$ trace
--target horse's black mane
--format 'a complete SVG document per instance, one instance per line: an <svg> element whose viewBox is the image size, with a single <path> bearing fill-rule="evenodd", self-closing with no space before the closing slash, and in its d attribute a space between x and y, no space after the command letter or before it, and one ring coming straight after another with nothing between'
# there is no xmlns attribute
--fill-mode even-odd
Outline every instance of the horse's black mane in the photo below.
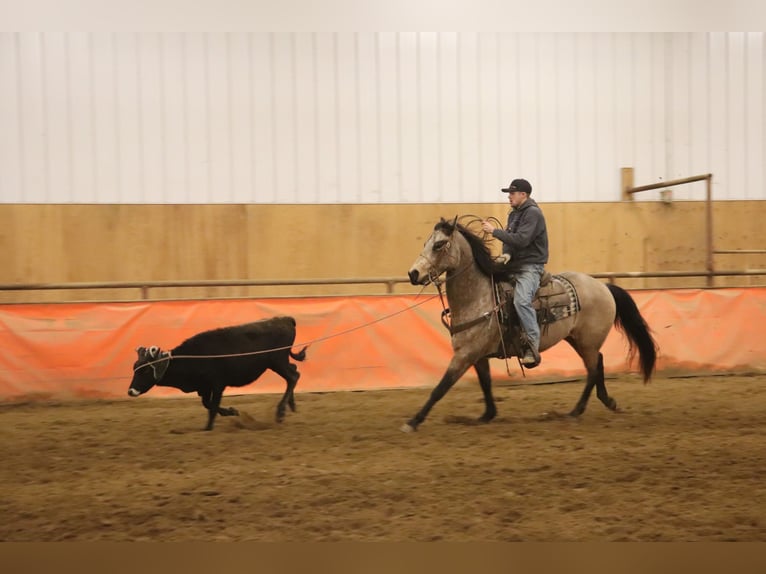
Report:
<svg viewBox="0 0 766 574"><path fill-rule="evenodd" d="M471 248L474 260L481 272L491 278L496 272L494 259L489 248L484 239L478 236L461 223L453 223L443 219L435 226L434 230L440 230L446 234L451 236L456 228L466 240Z"/></svg>

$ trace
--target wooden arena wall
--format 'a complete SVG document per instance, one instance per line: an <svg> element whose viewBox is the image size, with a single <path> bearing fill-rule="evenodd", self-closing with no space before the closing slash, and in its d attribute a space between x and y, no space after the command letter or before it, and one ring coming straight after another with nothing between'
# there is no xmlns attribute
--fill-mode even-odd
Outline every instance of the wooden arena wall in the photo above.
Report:
<svg viewBox="0 0 766 574"><path fill-rule="evenodd" d="M0 204L0 284L137 281L254 280L307 280L337 278L404 277L438 218L459 215L493 216L504 222L508 207L500 201L496 204L391 204L273 205L142 205ZM627 201L615 203L543 203L549 229L551 258L548 266L551 271L576 270L590 273L632 271L702 271L706 266L705 202L686 201L673 203ZM762 229L766 214L766 201L728 201L713 203L713 236L715 249L766 249L766 235ZM158 298L260 297L384 293L382 285L314 286L298 286L158 289L151 294ZM141 297L136 289L97 291L0 291L0 302L103 300L127 300ZM704 278L619 279L618 283L629 288L704 287ZM716 269L766 269L766 255L760 254L715 255ZM764 283L764 276L716 278L715 286L746 286ZM408 285L396 285L395 293L417 292Z"/></svg>

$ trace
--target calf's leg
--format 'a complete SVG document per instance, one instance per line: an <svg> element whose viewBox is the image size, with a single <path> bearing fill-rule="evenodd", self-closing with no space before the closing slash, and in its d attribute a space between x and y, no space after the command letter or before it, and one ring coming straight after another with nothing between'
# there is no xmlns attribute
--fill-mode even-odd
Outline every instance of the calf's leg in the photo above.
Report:
<svg viewBox="0 0 766 574"><path fill-rule="evenodd" d="M278 404L276 410L276 422L283 422L287 405L294 413L295 409L294 390L300 376L297 366L289 362L286 354L284 360L275 365L272 370L286 380L286 390Z"/></svg>
<svg viewBox="0 0 766 574"><path fill-rule="evenodd" d="M208 421L204 430L209 431L213 429L215 417L219 413L221 400L224 388L223 386L213 385L212 390L208 396L208 400L206 402L204 394L202 398L203 404L208 409Z"/></svg>

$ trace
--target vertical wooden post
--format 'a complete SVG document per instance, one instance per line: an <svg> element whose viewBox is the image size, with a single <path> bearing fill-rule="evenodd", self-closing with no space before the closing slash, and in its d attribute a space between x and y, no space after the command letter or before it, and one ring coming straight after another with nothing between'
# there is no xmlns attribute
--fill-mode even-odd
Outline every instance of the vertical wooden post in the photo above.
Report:
<svg viewBox="0 0 766 574"><path fill-rule="evenodd" d="M712 174L708 174L706 180L706 244L707 256L706 264L708 273L707 282L707 287L713 287L714 282L714 278L713 274L714 270L713 251L714 253L713 242L713 216L712 193Z"/></svg>
<svg viewBox="0 0 766 574"><path fill-rule="evenodd" d="M634 169L631 167L622 167L621 170L622 198L624 200L633 200L633 194L627 192L634 186Z"/></svg>

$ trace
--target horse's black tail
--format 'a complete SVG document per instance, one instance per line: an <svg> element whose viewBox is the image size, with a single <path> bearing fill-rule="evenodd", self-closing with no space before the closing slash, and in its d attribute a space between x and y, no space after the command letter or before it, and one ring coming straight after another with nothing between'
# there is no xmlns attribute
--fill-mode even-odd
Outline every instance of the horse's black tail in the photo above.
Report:
<svg viewBox="0 0 766 574"><path fill-rule="evenodd" d="M650 330L633 299L627 291L613 284L606 284L616 303L616 316L614 322L615 326L625 334L629 342L629 360L632 361L638 350L640 369L645 382L649 382L655 367L658 347L652 335Z"/></svg>
<svg viewBox="0 0 766 574"><path fill-rule="evenodd" d="M306 350L309 346L307 345L297 353L293 353L292 349L289 352L290 356L294 359L298 361L302 361L305 360L306 356Z"/></svg>

